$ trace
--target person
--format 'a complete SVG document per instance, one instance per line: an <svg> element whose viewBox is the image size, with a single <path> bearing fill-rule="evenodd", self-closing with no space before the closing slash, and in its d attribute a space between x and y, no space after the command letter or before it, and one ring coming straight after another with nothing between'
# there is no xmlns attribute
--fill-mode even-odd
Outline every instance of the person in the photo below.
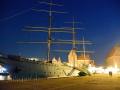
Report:
<svg viewBox="0 0 120 90"><path fill-rule="evenodd" d="M109 71L109 76L112 76L112 71Z"/></svg>

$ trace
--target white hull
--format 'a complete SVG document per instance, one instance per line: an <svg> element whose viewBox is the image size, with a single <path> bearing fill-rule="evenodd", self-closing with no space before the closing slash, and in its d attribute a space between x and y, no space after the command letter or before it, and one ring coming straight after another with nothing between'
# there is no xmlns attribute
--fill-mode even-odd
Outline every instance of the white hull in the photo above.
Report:
<svg viewBox="0 0 120 90"><path fill-rule="evenodd" d="M75 68L73 71L73 68L61 63L60 65L56 64L48 63L46 63L42 61L37 62L35 61L27 61L27 60L25 61L21 59L22 60L15 60L4 58L0 58L0 62L2 62L3 63L6 68L7 66L8 71L11 75L13 79L22 78L34 78L49 77L65 77L74 76L78 76L79 71L80 72L79 70L75 70Z"/></svg>

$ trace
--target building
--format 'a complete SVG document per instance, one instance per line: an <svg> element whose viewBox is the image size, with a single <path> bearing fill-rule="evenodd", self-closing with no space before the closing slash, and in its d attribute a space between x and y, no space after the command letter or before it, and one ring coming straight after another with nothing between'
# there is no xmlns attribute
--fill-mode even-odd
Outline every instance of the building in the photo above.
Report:
<svg viewBox="0 0 120 90"><path fill-rule="evenodd" d="M105 65L111 67L117 67L115 66L120 67L120 44L118 44L114 46L108 54L105 60Z"/></svg>
<svg viewBox="0 0 120 90"><path fill-rule="evenodd" d="M90 55L89 54L83 55L85 54L80 54L79 56L77 55L76 50L71 50L69 54L68 55L68 63L70 66L81 67L84 65L89 66L89 65L94 66L94 60L91 60Z"/></svg>

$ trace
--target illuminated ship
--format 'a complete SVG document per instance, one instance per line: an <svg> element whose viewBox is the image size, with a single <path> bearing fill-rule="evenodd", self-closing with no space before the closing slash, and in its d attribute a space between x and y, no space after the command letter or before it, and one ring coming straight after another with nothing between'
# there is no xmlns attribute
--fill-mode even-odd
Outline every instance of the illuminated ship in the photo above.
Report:
<svg viewBox="0 0 120 90"><path fill-rule="evenodd" d="M11 75L12 79L30 79L34 78L49 77L54 78L59 77L63 77L78 76L78 74L80 71L84 71L87 72L87 68L84 68L84 65L94 65L94 61L93 63L92 60L88 59L87 56L87 55L83 58L84 57L80 58L81 56L78 57L76 53L76 50L72 49L69 54L68 57L68 62L66 62L62 63L61 59L59 57L57 61L54 57L51 61L46 60L42 61L44 60L35 60L35 59L33 60L19 56L11 55L1 55L0 57L0 61L4 67L5 68L6 68L10 75Z"/></svg>
<svg viewBox="0 0 120 90"><path fill-rule="evenodd" d="M45 60L40 60L42 59L36 60L32 60L28 58L20 57L22 56L8 55L1 55L0 58L0 63L2 63L7 69L9 73L13 79L26 78L32 78L49 77L61 77L78 76L79 71L83 71L82 68L82 66L78 67L80 65L76 64L76 61L77 59L76 54L77 50L76 49L75 44L83 44L83 49L84 57L83 61L85 61L85 49L84 44L92 44L88 41L76 41L75 38L75 29L82 29L80 28L75 28L75 25L73 25L79 22L75 22L74 17L72 22L67 22L70 23L74 26L72 28L66 27L68 28L57 28L52 27L52 14L55 13L63 13L65 12L60 12L54 11L52 10L52 6L60 6L62 5L51 3L53 2L40 2L40 3L49 5L50 9L48 10L38 10L34 9L32 10L45 12L49 14L49 27L41 27L27 26L25 31L32 32L47 32L48 34L48 40L45 42L17 42L20 44L30 44L28 43L37 44L48 44L48 50L47 59ZM57 61L54 57L51 61L50 59L51 51L51 44L71 44L73 45L72 50L68 51L65 51L65 52L70 52L68 56L68 62L64 63L62 62L60 58ZM52 33L72 33L73 37L73 39L71 40L60 40L56 41L52 40ZM57 50L64 53L64 50L63 51ZM79 61L79 63L83 65L85 63L80 63ZM40 30L41 29L43 30Z"/></svg>

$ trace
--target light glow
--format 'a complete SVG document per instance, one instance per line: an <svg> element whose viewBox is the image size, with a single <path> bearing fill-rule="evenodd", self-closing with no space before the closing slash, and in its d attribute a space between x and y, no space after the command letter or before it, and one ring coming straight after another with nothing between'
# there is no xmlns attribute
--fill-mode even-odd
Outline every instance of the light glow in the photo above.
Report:
<svg viewBox="0 0 120 90"><path fill-rule="evenodd" d="M102 66L100 67L95 67L89 66L88 71L91 73L106 74L110 74L108 73L111 72L115 74L118 74L120 71L120 70L117 66L116 64L114 67L110 67L104 68Z"/></svg>
<svg viewBox="0 0 120 90"><path fill-rule="evenodd" d="M6 73L7 71L7 69L0 65L0 73Z"/></svg>
<svg viewBox="0 0 120 90"><path fill-rule="evenodd" d="M104 71L105 71L103 67L95 67L89 66L88 71L91 73L104 73Z"/></svg>
<svg viewBox="0 0 120 90"><path fill-rule="evenodd" d="M115 74L119 72L120 70L118 68L114 67L109 67L105 69L105 73L107 73L111 72Z"/></svg>

